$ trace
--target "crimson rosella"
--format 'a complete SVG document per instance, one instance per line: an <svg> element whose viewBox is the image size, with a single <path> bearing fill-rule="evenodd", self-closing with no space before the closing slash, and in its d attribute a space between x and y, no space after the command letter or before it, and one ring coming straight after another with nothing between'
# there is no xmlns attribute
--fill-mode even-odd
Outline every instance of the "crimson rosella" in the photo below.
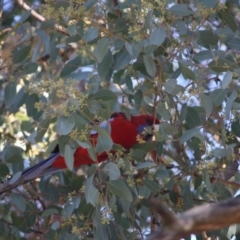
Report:
<svg viewBox="0 0 240 240"><path fill-rule="evenodd" d="M146 115L132 116L129 120L124 113L118 112L112 114L110 119L103 122L99 125L103 128L106 128L109 123L111 131L110 133L113 143L121 145L124 149L130 149L134 144L138 143L137 135L144 140L149 140L152 136L152 135L144 131L146 127L152 126L160 123L158 119L150 115ZM58 171L67 168L64 157L58 152L54 154L48 158L29 168L23 171L21 175L17 181L11 184L8 181L0 185L0 193L5 192L21 184L32 180L40 177L44 175ZM82 147L78 147L74 154L74 167L78 167L85 164L95 164L96 162L90 157L87 149ZM99 134L92 129L90 136L90 140L93 146L96 146L98 135ZM108 157L108 153L104 152L97 155L97 159L98 163L105 161Z"/></svg>

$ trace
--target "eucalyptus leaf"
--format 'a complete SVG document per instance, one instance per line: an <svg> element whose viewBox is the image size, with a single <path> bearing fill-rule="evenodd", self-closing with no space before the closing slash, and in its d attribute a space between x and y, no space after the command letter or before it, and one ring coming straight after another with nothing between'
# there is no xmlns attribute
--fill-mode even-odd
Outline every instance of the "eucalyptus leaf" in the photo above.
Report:
<svg viewBox="0 0 240 240"><path fill-rule="evenodd" d="M160 27L158 27L154 29L150 36L149 40L150 44L156 45L159 46L163 43L166 37L166 33L164 29Z"/></svg>
<svg viewBox="0 0 240 240"><path fill-rule="evenodd" d="M102 61L107 53L108 51L108 40L107 38L103 38L99 40L98 40L96 48L95 54L97 58L97 60L99 63L102 62Z"/></svg>
<svg viewBox="0 0 240 240"><path fill-rule="evenodd" d="M18 49L15 51L12 57L13 63L15 63L16 64L21 62L27 58L31 50L31 46L26 46L22 48L18 50Z"/></svg>
<svg viewBox="0 0 240 240"><path fill-rule="evenodd" d="M156 73L156 65L153 59L149 56L144 55L143 58L144 63L147 71L150 76L154 77Z"/></svg>
<svg viewBox="0 0 240 240"><path fill-rule="evenodd" d="M187 130L186 130L180 138L180 143L184 143L186 142L193 137L198 133L199 133L199 128L195 128Z"/></svg>
<svg viewBox="0 0 240 240"><path fill-rule="evenodd" d="M67 166L67 167L69 170L73 170L74 164L74 155L75 149L72 149L70 145L68 144L66 144L64 150L64 156L65 162Z"/></svg>
<svg viewBox="0 0 240 240"><path fill-rule="evenodd" d="M120 178L121 174L119 168L115 163L110 162L104 167L104 171L105 169L108 173L110 180L116 180Z"/></svg>
<svg viewBox="0 0 240 240"><path fill-rule="evenodd" d="M97 131L98 132L98 136L96 148L97 153L101 154L102 152L109 151L112 149L113 144L112 140L110 136L107 132L107 131L98 126L93 126L93 129Z"/></svg>
<svg viewBox="0 0 240 240"><path fill-rule="evenodd" d="M234 90L233 90L227 101L225 111L226 119L229 120L230 118L230 114L234 100L237 98L237 92Z"/></svg>
<svg viewBox="0 0 240 240"><path fill-rule="evenodd" d="M14 205L16 205L17 208L21 211L25 211L26 207L26 203L24 198L20 195L15 193L11 193L10 198L11 196L11 200Z"/></svg>
<svg viewBox="0 0 240 240"><path fill-rule="evenodd" d="M187 16L191 14L194 14L192 13L194 12L189 9L187 4L175 4L168 10L172 13L177 16L184 17L182 16Z"/></svg>
<svg viewBox="0 0 240 240"><path fill-rule="evenodd" d="M201 99L201 103L206 113L206 115L208 118L211 114L213 110L213 102L211 98L207 95L206 94L202 94L200 95Z"/></svg>
<svg viewBox="0 0 240 240"><path fill-rule="evenodd" d="M94 40L98 37L99 33L99 32L98 28L94 27L90 27L92 28L88 28L83 37L83 38L86 42L90 42Z"/></svg>
<svg viewBox="0 0 240 240"><path fill-rule="evenodd" d="M108 184L109 190L115 195L122 198L128 200L126 201L132 202L133 198L132 199L132 195L125 183L121 180L111 180L113 181L109 181Z"/></svg>
<svg viewBox="0 0 240 240"><path fill-rule="evenodd" d="M222 82L222 88L225 89L228 87L232 80L233 75L232 72L228 71L227 71L224 76Z"/></svg>
<svg viewBox="0 0 240 240"><path fill-rule="evenodd" d="M9 82L5 88L4 91L5 103L7 108L10 108L16 95L16 86L15 82Z"/></svg>
<svg viewBox="0 0 240 240"><path fill-rule="evenodd" d="M215 106L218 106L222 104L225 98L226 93L224 89L216 89L210 93L210 96Z"/></svg>
<svg viewBox="0 0 240 240"><path fill-rule="evenodd" d="M66 135L70 133L75 126L75 122L74 117L75 116L71 115L66 117L64 116L62 116L58 117L56 126L57 128L57 132L61 135Z"/></svg>

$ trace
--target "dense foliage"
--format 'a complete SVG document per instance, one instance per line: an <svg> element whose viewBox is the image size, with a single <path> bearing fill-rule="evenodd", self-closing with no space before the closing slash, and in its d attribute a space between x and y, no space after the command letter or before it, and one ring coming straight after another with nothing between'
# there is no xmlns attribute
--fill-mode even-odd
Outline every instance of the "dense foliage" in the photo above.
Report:
<svg viewBox="0 0 240 240"><path fill-rule="evenodd" d="M27 2L35 11L29 10L18 0L2 12L0 31L1 44L0 73L1 82L0 115L1 151L0 176L3 181L12 173L15 182L23 169L40 161L49 155L58 143L70 171L65 171L41 178L12 191L1 195L0 210L0 231L2 239L142 239L157 227L160 220L149 209L148 197L154 196L175 212L180 212L199 204L219 201L235 195L240 185L240 176L238 172L238 155L240 131L240 84L240 46L238 1L201 0L197 1L158 1L140 0L110 1L84 0ZM109 160L99 165L86 166L73 171L73 153L76 146L89 146L88 139L92 123L108 119L113 111L123 111L126 115L148 113L161 120L159 131L155 132L154 141L136 144L129 152L113 145L106 131L98 131L101 144L96 151L116 149L116 154L109 156ZM206 234L214 238L229 239L238 232L238 226ZM94 156L94 148L90 148L89 153Z"/></svg>

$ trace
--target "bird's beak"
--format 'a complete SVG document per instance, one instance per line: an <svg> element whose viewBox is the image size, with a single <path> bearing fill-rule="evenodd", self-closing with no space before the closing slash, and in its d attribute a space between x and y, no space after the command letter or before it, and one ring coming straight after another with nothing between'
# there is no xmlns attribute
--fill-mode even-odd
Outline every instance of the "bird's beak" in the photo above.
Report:
<svg viewBox="0 0 240 240"><path fill-rule="evenodd" d="M157 124L154 124L153 127L154 131L157 132L159 131L159 126L161 125Z"/></svg>

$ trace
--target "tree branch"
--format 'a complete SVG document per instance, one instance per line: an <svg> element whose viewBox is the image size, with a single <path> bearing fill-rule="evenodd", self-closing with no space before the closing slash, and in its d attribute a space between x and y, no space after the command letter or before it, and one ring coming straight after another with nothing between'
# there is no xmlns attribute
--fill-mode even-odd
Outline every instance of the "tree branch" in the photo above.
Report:
<svg viewBox="0 0 240 240"><path fill-rule="evenodd" d="M185 237L189 236L191 234L196 234L205 231L209 231L223 228L228 226L234 224L240 223L240 198L234 198L215 204L206 204L199 206L193 208L183 213L178 215L174 215L167 207L163 205L156 199L150 200L150 204L152 209L161 216L163 225L161 229L150 236L149 240L155 240L159 239L170 240L178 240Z"/></svg>
<svg viewBox="0 0 240 240"><path fill-rule="evenodd" d="M44 22L46 20L43 16L38 13L22 0L17 0L17 2L21 7L27 11L31 11L31 15L36 19L41 22ZM70 36L64 27L60 26L62 25L55 24L54 27L56 30L68 36Z"/></svg>

